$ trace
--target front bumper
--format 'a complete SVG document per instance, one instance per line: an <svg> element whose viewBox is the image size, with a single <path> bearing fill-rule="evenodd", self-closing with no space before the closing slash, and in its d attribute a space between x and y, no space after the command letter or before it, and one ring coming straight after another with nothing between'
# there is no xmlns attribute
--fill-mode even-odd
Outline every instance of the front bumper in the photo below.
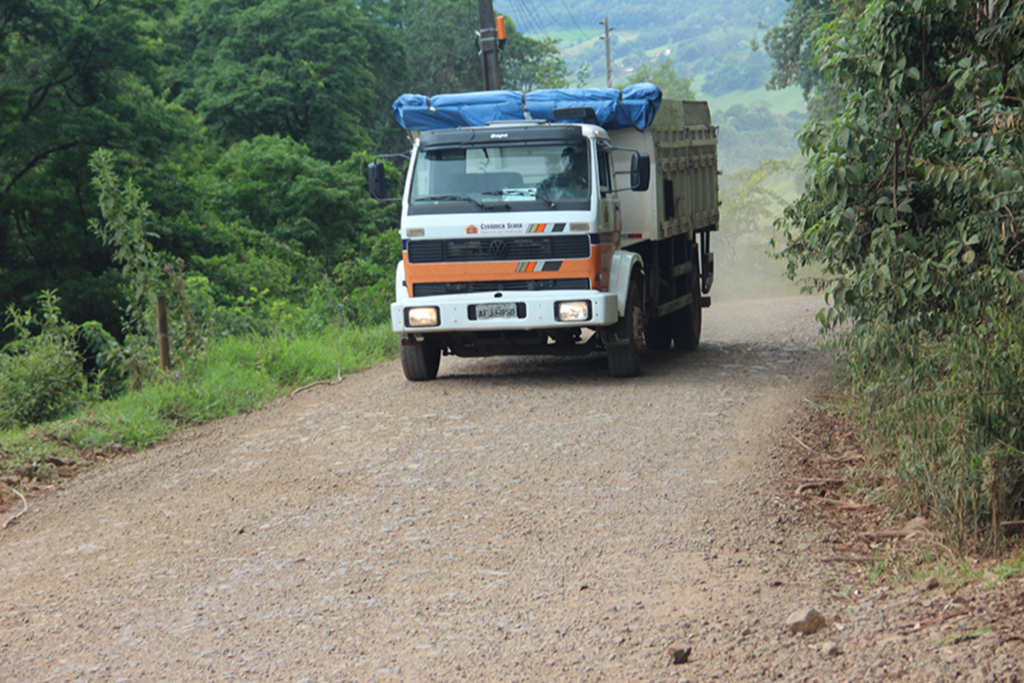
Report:
<svg viewBox="0 0 1024 683"><path fill-rule="evenodd" d="M406 298L391 305L392 328L395 332L427 334L441 332L467 332L592 327L599 327L614 324L618 319L618 302L615 294L589 290L560 290L548 292L494 292L466 295L452 295ZM471 319L471 311L477 304L516 303L524 313L522 317L476 320ZM591 319L586 321L559 321L556 317L556 303L583 300L590 301ZM439 325L431 327L410 327L406 325L406 308L436 306L439 312Z"/></svg>

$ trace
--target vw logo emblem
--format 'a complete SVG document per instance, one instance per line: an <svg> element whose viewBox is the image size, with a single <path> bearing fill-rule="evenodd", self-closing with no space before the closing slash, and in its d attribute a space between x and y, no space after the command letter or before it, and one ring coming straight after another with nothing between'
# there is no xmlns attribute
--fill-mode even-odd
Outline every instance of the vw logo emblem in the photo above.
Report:
<svg viewBox="0 0 1024 683"><path fill-rule="evenodd" d="M489 246L489 253L495 258L504 258L508 252L508 245L502 240L493 240Z"/></svg>

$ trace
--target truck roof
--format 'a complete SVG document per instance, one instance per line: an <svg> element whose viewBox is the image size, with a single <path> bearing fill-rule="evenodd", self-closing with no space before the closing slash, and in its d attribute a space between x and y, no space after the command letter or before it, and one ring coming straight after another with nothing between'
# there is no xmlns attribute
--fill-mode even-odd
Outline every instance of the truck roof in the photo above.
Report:
<svg viewBox="0 0 1024 683"><path fill-rule="evenodd" d="M419 136L419 144L422 149L437 149L467 145L548 144L578 144L586 137L583 128L594 128L575 124L514 125L503 123L498 126L474 127L422 131Z"/></svg>

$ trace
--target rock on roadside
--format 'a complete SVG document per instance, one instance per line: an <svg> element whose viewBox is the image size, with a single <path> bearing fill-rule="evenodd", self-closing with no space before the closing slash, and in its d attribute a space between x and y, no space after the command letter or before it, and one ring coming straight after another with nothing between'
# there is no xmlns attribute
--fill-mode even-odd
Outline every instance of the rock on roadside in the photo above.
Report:
<svg viewBox="0 0 1024 683"><path fill-rule="evenodd" d="M802 608L791 613L786 622L786 626L792 633L797 634L810 635L817 632L826 625L824 617L814 609L808 608Z"/></svg>

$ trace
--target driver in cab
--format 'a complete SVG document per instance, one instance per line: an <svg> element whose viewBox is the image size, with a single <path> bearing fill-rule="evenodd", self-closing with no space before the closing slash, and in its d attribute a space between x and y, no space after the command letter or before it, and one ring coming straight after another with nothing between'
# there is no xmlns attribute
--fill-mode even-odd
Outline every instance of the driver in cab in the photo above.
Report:
<svg viewBox="0 0 1024 683"><path fill-rule="evenodd" d="M561 173L546 179L538 186L538 194L543 194L548 200L563 199L585 199L589 196L586 156L582 148L574 147L565 147L561 155Z"/></svg>

